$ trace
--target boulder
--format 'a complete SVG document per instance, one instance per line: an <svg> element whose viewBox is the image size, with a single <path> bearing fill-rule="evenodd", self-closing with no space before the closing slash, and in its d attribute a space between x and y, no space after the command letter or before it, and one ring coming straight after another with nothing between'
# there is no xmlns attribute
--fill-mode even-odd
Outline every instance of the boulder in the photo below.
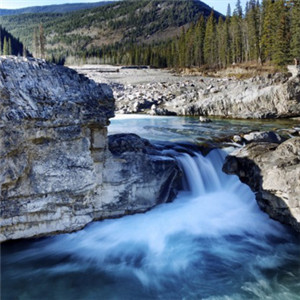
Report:
<svg viewBox="0 0 300 300"><path fill-rule="evenodd" d="M105 207L106 211L120 212L120 216L125 213L142 212L147 210L158 204L168 202L174 199L177 193L179 186L179 180L181 173L176 160L165 155L147 140L140 137L134 134L116 134L108 137L109 143L109 149L112 154L106 161L103 176L104 188L102 192L104 199L119 199L116 201L108 201Z"/></svg>
<svg viewBox="0 0 300 300"><path fill-rule="evenodd" d="M212 122L211 119L204 117L205 116L200 116L199 119L200 122L203 123L208 123Z"/></svg>
<svg viewBox="0 0 300 300"><path fill-rule="evenodd" d="M272 131L267 132L263 132L255 131L257 132L252 132L244 135L243 137L248 143L253 142L262 142L275 143L279 143L283 142L283 138L278 134L277 133Z"/></svg>
<svg viewBox="0 0 300 300"><path fill-rule="evenodd" d="M227 157L223 169L226 173L238 175L242 182L248 184L255 193L259 206L273 218L281 222L292 226L296 231L300 231L300 141L300 137L296 137L287 140L281 144L262 142L254 142L232 153Z"/></svg>

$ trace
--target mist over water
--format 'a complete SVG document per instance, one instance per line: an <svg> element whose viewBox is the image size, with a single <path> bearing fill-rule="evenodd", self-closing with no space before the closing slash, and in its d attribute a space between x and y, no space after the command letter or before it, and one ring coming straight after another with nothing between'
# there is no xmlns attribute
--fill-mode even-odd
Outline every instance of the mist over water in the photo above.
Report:
<svg viewBox="0 0 300 300"><path fill-rule="evenodd" d="M274 299L281 300L300 299L300 245L299 236L294 235L289 229L271 219L258 208L254 195L248 187L240 182L236 176L228 176L221 171L226 153L218 150L213 151L205 157L190 150L185 153L177 153L173 150L166 150L165 153L176 157L183 171L183 189L172 203L163 204L144 214L138 214L118 219L92 223L81 231L43 239L11 242L2 245L1 264L2 299L155 299L171 300L178 299ZM218 132L224 124L227 130L231 125L215 122L207 127L198 126L178 118L142 118L133 120L126 128L140 130L139 134L158 140L182 140L192 127L204 137L205 133ZM111 132L122 132L122 119L112 120Z"/></svg>
<svg viewBox="0 0 300 300"><path fill-rule="evenodd" d="M254 199L254 195L246 185L241 184L236 176L229 176L222 173L221 168L225 153L215 149L206 158L195 152L193 156L186 154L176 154L184 173L184 188L173 203L163 204L146 213L91 224L82 231L34 241L9 243L4 245L2 251L2 299L299 299L300 291L300 266L299 261L300 247L297 238L283 226L276 222L260 211Z"/></svg>

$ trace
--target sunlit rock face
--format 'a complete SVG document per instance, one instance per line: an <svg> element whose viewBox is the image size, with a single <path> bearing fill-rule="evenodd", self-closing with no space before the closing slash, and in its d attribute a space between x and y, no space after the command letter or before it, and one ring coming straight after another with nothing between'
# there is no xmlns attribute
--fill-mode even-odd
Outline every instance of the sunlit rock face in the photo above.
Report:
<svg viewBox="0 0 300 300"><path fill-rule="evenodd" d="M224 167L225 172L232 174L237 174L241 180L246 183L256 192L256 196L259 206L273 218L290 225L296 230L300 232L300 201L299 197L300 193L300 138L296 137L287 140L279 145L274 143L258 142L251 143L227 157Z"/></svg>
<svg viewBox="0 0 300 300"><path fill-rule="evenodd" d="M111 89L106 84L97 84L72 70L39 60L11 57L0 57L0 181L1 197L1 228L0 241L78 230L93 220L120 215L129 212L125 204L130 200L116 191L120 190L116 179L123 176L123 161L120 165L108 149L107 128L109 118L114 116L114 102ZM144 190L145 200L142 209L148 209L156 203L158 194ZM138 193L128 193L131 202L130 213L135 211L134 203ZM129 173L134 167L126 166L126 176L138 176L135 172ZM130 162L132 166L147 160L143 159L136 160L133 157ZM104 165L112 171L109 176L104 171ZM137 188L131 181L130 189ZM121 190L128 188L125 183ZM108 186L114 188L108 192ZM163 186L165 180L160 180ZM162 178L169 180L168 176ZM120 209L120 196L122 204ZM144 179L140 176L139 181Z"/></svg>

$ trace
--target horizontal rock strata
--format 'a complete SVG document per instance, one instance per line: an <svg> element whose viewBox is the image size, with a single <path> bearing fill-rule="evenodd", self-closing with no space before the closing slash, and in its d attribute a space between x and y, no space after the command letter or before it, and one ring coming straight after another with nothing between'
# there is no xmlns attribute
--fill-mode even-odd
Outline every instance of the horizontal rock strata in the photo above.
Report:
<svg viewBox="0 0 300 300"><path fill-rule="evenodd" d="M273 218L281 222L292 226L295 230L300 232L300 137L296 137L287 140L279 145L277 143L261 142L253 142L229 155L226 160L223 169L226 173L238 175L241 181L249 185L256 194L256 198L259 206Z"/></svg>
<svg viewBox="0 0 300 300"><path fill-rule="evenodd" d="M109 123L109 118L114 115L114 102L112 92L108 85L96 83L70 69L49 64L41 60L28 59L12 57L0 57L0 184L1 226L0 241L46 235L61 232L69 232L80 229L93 220L123 215L127 213L149 209L158 202L168 200L172 194L171 190L164 190L167 181L172 187L172 181L177 173L177 166L172 159L160 159L155 152L153 157L145 151L136 151L128 150L129 154L119 153L115 155L111 154L108 148L107 133L106 127Z"/></svg>

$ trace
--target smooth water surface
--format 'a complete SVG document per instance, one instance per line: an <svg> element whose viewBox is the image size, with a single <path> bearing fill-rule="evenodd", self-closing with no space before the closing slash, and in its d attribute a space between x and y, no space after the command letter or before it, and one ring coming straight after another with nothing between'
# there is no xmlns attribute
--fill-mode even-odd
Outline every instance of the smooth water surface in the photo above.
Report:
<svg viewBox="0 0 300 300"><path fill-rule="evenodd" d="M254 195L246 185L241 184L237 177L225 175L221 170L226 153L215 150L205 157L198 153L189 154L179 153L169 150L169 154L176 157L184 173L183 184L184 188L173 203L163 204L146 213L93 223L77 233L66 234L44 239L5 243L2 248L2 299L175 299L300 299L300 247L299 236L294 235L289 229L271 219L259 210ZM113 122L111 130L117 132L117 127L130 129L127 120ZM150 120L144 121L155 125L158 120ZM175 128L166 123L163 128ZM146 133L145 127L141 126L141 130ZM170 119L171 123L178 121ZM156 135L155 140L161 139Z"/></svg>
<svg viewBox="0 0 300 300"><path fill-rule="evenodd" d="M199 117L173 117L159 116L153 117L146 115L129 114L127 115L117 115L115 118L111 119L111 124L109 127L109 134L122 133L135 133L145 138L155 141L189 142L196 143L208 142L225 138L238 134L245 133L252 131L264 131L279 130L295 126L300 127L299 120L230 120L213 118L211 123L203 123L199 122Z"/></svg>

